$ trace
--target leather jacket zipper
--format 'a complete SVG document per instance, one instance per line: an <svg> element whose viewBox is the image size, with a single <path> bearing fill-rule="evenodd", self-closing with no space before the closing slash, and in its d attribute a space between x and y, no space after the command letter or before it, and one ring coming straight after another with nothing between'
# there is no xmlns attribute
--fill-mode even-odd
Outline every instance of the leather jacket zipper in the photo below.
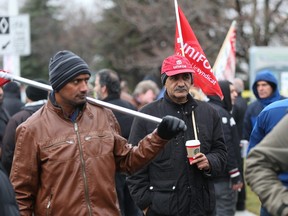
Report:
<svg viewBox="0 0 288 216"><path fill-rule="evenodd" d="M90 200L88 190L88 185L87 181L86 170L85 163L83 155L83 151L82 147L77 123L75 121L74 125L74 129L76 133L78 142L80 157L82 169L82 174L84 181L85 197L85 198L87 205L89 213L90 216L92 216L92 212Z"/></svg>
<svg viewBox="0 0 288 216"><path fill-rule="evenodd" d="M53 194L51 193L49 197L46 209L46 216L49 216L51 211L51 202Z"/></svg>

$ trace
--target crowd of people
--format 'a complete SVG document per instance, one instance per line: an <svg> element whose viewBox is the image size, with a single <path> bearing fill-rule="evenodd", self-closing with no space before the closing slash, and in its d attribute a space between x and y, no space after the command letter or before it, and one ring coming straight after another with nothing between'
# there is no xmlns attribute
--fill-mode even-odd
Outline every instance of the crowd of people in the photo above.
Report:
<svg viewBox="0 0 288 216"><path fill-rule="evenodd" d="M163 60L159 76L162 86L153 80L144 79L138 83L133 91L129 92L125 83L116 71L106 68L92 73L87 64L81 57L65 49L52 56L49 65L49 81L35 79L35 81L52 85L52 91L48 92L28 85L25 90L25 104L21 98L20 83L10 82L0 87L0 215L58 215L185 216L199 215L212 216L234 216L237 210L241 211L246 209L246 183L260 197L261 205L260 216L279 215L287 215L288 210L287 201L288 169L285 155L288 139L284 129L287 125L288 100L280 94L277 80L271 71L265 70L258 73L252 85L255 100L250 103L241 96L244 89L244 81L236 77L232 82L226 80L218 82L224 97L222 101L218 96L204 95L202 91L194 86L194 70L188 59L179 55L170 55ZM161 122L156 122L99 106L85 99L92 92L96 99L159 118ZM190 162L187 156L186 141L197 140L200 144L200 150ZM243 156L243 142L248 143L248 157ZM89 80L93 74L93 89L89 85Z"/></svg>

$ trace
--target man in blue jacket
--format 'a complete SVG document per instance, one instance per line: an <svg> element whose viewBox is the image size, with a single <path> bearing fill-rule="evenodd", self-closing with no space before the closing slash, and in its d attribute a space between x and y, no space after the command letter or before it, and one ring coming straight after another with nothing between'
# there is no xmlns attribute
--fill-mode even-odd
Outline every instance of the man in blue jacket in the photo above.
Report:
<svg viewBox="0 0 288 216"><path fill-rule="evenodd" d="M260 112L269 104L278 100L284 99L284 97L280 95L280 93L278 87L278 82L276 78L271 71L266 69L261 71L257 74L254 82L252 88L254 94L257 100L249 104L246 111L245 115L244 120L243 134L242 139L249 141L251 133L256 121L256 119Z"/></svg>
<svg viewBox="0 0 288 216"><path fill-rule="evenodd" d="M251 134L250 138L250 142L248 148L248 152L259 143L261 142L261 141L274 127L288 112L288 99L284 99L284 100L277 101L265 107L261 112L257 118L256 122ZM280 179L284 186L288 187L288 173L286 172L284 173L280 173L278 176L279 180ZM265 208L261 207L260 215L263 216L270 216L270 215Z"/></svg>

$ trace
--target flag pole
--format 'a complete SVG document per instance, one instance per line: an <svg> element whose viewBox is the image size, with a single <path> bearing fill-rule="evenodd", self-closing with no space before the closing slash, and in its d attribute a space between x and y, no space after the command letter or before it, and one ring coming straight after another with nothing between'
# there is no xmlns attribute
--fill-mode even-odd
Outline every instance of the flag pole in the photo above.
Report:
<svg viewBox="0 0 288 216"><path fill-rule="evenodd" d="M184 49L184 47L182 33L180 21L178 8L178 4L177 0L174 0L175 11L176 19L177 27L179 35L179 38L177 38L177 40L179 39L180 41L181 50L182 52L182 56L185 56Z"/></svg>
<svg viewBox="0 0 288 216"><path fill-rule="evenodd" d="M216 72L216 68L217 68L220 61L221 61L221 57L223 53L224 51L225 53L225 46L228 42L229 44L229 37L231 36L232 32L234 29L237 23L234 19L231 24L227 34L225 38L218 54L216 58L215 62L213 66L213 70L212 68L214 75Z"/></svg>
<svg viewBox="0 0 288 216"><path fill-rule="evenodd" d="M182 53L182 57L183 55L185 58L184 48L182 32L180 21L179 15L178 4L177 0L174 0L175 9L176 19L177 27L179 36L180 44ZM196 125L195 120L194 113L192 110L192 119L193 127L195 138L196 139L198 139L198 137L196 129Z"/></svg>
<svg viewBox="0 0 288 216"><path fill-rule="evenodd" d="M117 111L137 117L138 117L151 121L155 123L160 123L163 119L153 116L143 113L133 110L102 101L90 97L86 97L87 101L88 101L94 104ZM32 86L38 88L48 91L52 91L52 87L48 85L31 80L18 76L8 73L1 71L0 72L0 78L6 79L12 81L17 81L24 84Z"/></svg>

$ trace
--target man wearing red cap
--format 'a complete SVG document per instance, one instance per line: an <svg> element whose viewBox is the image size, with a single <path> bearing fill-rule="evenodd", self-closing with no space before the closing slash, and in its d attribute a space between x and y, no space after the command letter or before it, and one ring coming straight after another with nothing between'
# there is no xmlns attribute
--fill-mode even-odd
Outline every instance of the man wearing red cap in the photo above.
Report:
<svg viewBox="0 0 288 216"><path fill-rule="evenodd" d="M140 111L160 118L166 115L172 115L181 119L187 124L187 130L173 137L165 147L150 164L128 178L128 183L131 194L136 203L143 211L146 216L176 216L213 215L215 210L215 196L213 184L213 177L218 176L222 173L225 167L227 159L227 153L224 141L221 125L221 121L216 111L210 105L205 102L193 99L189 92L190 87L193 85L193 73L195 73L191 64L185 57L178 55L172 55L165 59L162 64L161 77L162 84L167 88L164 97L145 106ZM135 117L130 134L129 142L137 146L138 141L155 128L155 123L142 121L141 119ZM200 140L200 153L196 154L191 164L188 159L185 144L189 140Z"/></svg>

